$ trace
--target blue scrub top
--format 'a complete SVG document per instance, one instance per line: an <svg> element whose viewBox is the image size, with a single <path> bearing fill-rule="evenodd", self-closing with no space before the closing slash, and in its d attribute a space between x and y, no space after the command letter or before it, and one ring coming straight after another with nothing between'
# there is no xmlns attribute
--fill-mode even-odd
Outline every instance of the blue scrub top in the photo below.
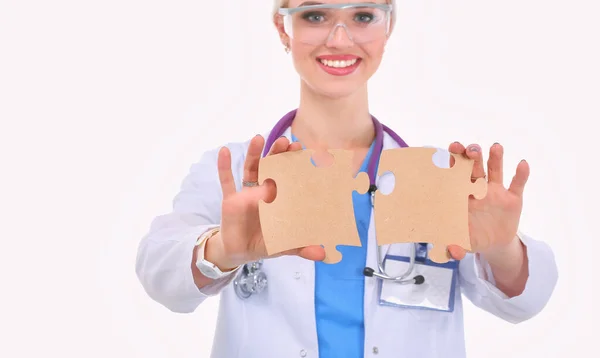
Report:
<svg viewBox="0 0 600 358"><path fill-rule="evenodd" d="M336 264L326 264L322 262L315 262L315 306L319 353L319 358L362 358L364 354L364 279L363 270L366 264L367 242L371 211L370 193L362 194L353 191L353 202L357 228L361 243L361 247L341 246L337 247L343 256L343 260ZM374 147L374 142L370 148L367 155L362 164L360 171L365 172ZM292 141L296 142L297 138L292 135Z"/></svg>

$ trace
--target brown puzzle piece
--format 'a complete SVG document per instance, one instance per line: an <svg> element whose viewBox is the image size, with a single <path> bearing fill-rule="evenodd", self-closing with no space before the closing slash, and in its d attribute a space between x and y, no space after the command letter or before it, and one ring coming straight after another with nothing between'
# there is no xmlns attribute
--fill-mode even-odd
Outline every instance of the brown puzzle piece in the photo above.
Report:
<svg viewBox="0 0 600 358"><path fill-rule="evenodd" d="M360 173L355 178L351 171L354 152L342 150L330 150L329 152L333 157L333 164L326 167L316 167L311 161L314 151L309 149L276 154L262 158L259 165L259 182L263 184L266 179L272 179L275 183L277 191L275 200L269 203L259 201L259 212L262 231L268 255L272 255L291 249L313 245L323 245L326 252L325 263L337 263L343 258L336 245L360 246L361 242L356 226L352 196L353 190L363 194L367 192L369 187L369 176L365 173Z"/></svg>
<svg viewBox="0 0 600 358"><path fill-rule="evenodd" d="M378 190L375 195L374 210L376 234L378 245L401 243L414 243L419 242L432 243L433 247L429 252L429 258L436 263L444 263L449 261L447 245L457 245L471 252L468 224L468 197L472 195L477 199L482 199L487 193L487 182L482 177L472 184L471 177L474 161L463 156L450 153L455 159L455 164L450 168L439 168L433 162L433 156L438 151L434 148L408 147L383 151L379 165L379 176L389 171L394 174L395 182L393 191L385 196Z"/></svg>

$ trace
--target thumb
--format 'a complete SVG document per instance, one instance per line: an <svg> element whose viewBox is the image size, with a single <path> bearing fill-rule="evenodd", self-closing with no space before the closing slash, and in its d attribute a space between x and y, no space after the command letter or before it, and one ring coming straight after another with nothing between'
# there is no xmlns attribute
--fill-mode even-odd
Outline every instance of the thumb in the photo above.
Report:
<svg viewBox="0 0 600 358"><path fill-rule="evenodd" d="M288 151L296 151L303 150L302 144L299 142L292 142L288 147Z"/></svg>
<svg viewBox="0 0 600 358"><path fill-rule="evenodd" d="M448 251L451 257L455 260L462 260L466 255L466 250L459 246L453 245L449 245L448 247Z"/></svg>
<svg viewBox="0 0 600 358"><path fill-rule="evenodd" d="M299 249L298 256L302 257L302 258L314 261L322 261L325 259L326 255L324 248L320 246L316 245L312 246L309 246L302 248Z"/></svg>
<svg viewBox="0 0 600 358"><path fill-rule="evenodd" d="M288 255L292 255L301 257L308 260L317 261L321 261L325 259L326 255L324 248L318 245L308 246L304 247L287 250L282 252L275 256Z"/></svg>

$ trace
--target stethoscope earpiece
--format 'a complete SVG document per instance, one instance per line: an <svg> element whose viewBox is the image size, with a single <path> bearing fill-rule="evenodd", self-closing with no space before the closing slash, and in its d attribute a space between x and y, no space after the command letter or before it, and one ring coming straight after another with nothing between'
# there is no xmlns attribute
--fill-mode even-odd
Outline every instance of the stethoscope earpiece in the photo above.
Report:
<svg viewBox="0 0 600 358"><path fill-rule="evenodd" d="M385 274L380 273L376 273L373 268L368 267L363 268L363 275L367 277L371 277L375 276L384 280L392 281L399 284L411 284L420 285L424 283L425 279L423 275L417 275L412 278L408 279L401 277L391 277Z"/></svg>
<svg viewBox="0 0 600 358"><path fill-rule="evenodd" d="M367 277L373 277L374 271L373 269L369 267L365 267L363 271L363 275Z"/></svg>
<svg viewBox="0 0 600 358"><path fill-rule="evenodd" d="M425 281L425 280L424 276L420 275L418 275L414 277L414 281L416 282L413 282L417 285L423 284Z"/></svg>
<svg viewBox="0 0 600 358"><path fill-rule="evenodd" d="M423 275L417 275L411 278L407 278L414 270L416 262L417 250L417 245L425 245L423 244L413 244L411 247L411 251L408 264L410 265L403 274L399 276L391 276L386 273L385 270L381 253L381 247L377 246L377 261L379 272L375 272L373 268L367 266L363 270L363 275L367 277L375 277L379 278L383 280L392 281L399 284L411 284L420 285L424 283L425 279Z"/></svg>

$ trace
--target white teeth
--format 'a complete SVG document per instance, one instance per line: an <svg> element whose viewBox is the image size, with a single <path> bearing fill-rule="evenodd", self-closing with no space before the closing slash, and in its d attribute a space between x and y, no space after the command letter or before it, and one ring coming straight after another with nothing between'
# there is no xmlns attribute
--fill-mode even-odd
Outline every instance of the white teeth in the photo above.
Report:
<svg viewBox="0 0 600 358"><path fill-rule="evenodd" d="M354 59L350 60L320 60L322 64L323 64L329 67L341 68L348 67L354 65L357 61L357 59Z"/></svg>

